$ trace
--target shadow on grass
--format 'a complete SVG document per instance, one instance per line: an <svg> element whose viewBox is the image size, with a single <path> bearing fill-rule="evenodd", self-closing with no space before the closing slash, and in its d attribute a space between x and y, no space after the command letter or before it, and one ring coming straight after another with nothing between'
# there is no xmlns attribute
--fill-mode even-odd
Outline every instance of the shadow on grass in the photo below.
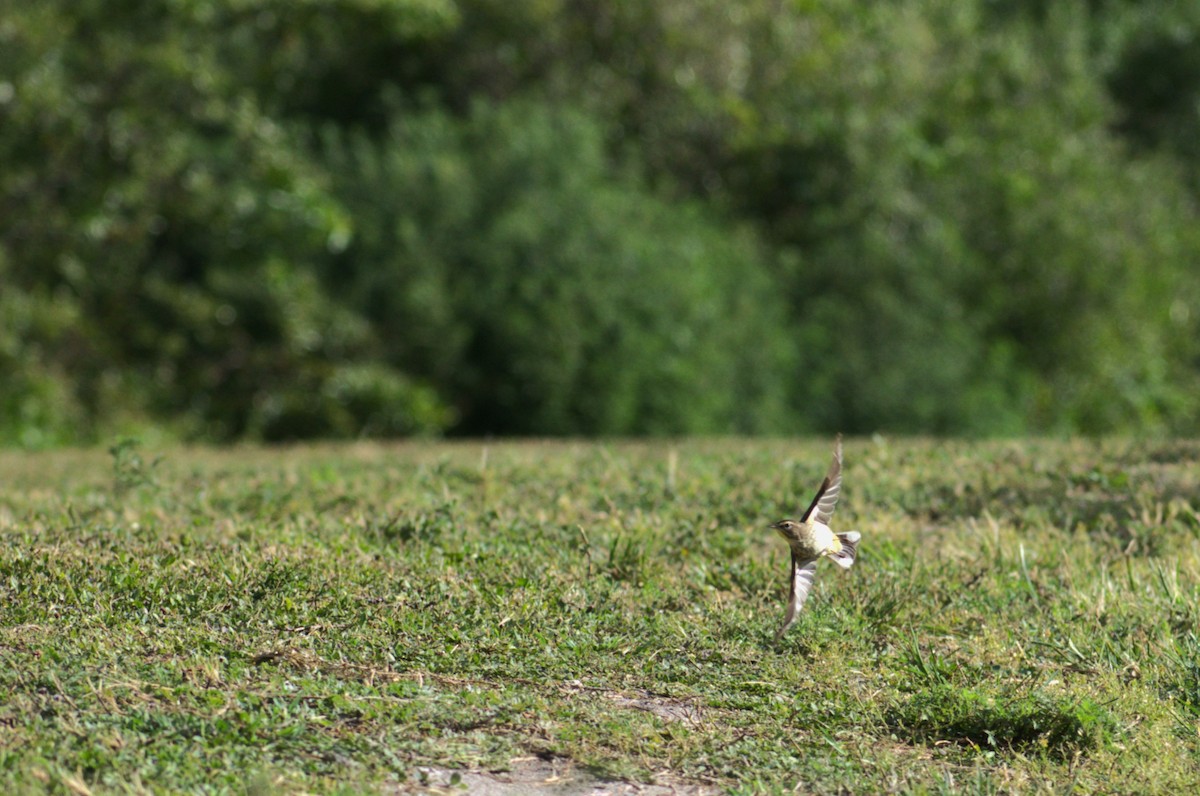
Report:
<svg viewBox="0 0 1200 796"><path fill-rule="evenodd" d="M991 695L975 690L940 684L916 695L886 711L886 722L898 735L919 743L943 745L947 743L1002 752L1043 752L1054 759L1068 759L1074 752L1095 749L1108 741L1116 733L1116 722L1104 707L1088 699L1075 702L1038 693L1013 696Z"/></svg>

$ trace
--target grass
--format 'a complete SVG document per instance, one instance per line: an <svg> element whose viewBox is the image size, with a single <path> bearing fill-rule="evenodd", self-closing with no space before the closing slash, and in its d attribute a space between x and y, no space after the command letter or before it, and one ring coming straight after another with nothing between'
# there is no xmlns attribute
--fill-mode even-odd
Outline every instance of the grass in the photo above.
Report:
<svg viewBox="0 0 1200 796"><path fill-rule="evenodd" d="M848 574L826 566L796 627L776 645L787 561L783 544L764 526L805 506L828 461L829 441L763 442L428 444L144 451L128 441L106 451L0 455L0 791L7 793L279 792L356 793L420 786L420 767L501 770L520 757L567 758L602 779L649 781L664 775L730 792L997 793L1187 793L1200 786L1200 443L848 440L845 489L834 525L863 533L860 560Z"/></svg>

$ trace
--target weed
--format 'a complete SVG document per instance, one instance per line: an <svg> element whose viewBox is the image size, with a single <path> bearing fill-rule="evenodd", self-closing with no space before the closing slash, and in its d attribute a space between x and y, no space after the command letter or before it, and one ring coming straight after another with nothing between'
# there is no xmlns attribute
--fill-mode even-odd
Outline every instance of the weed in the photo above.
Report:
<svg viewBox="0 0 1200 796"><path fill-rule="evenodd" d="M114 494L122 496L135 489L143 487L151 487L155 485L155 471L163 459L159 456L148 462L142 456L140 450L141 442L135 438L126 437L118 440L108 450L112 459L113 489Z"/></svg>

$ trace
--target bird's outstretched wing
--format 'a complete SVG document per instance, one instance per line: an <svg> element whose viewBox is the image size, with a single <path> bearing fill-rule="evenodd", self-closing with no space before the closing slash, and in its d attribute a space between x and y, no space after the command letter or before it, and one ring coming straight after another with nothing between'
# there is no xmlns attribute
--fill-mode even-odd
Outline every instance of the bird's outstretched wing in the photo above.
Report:
<svg viewBox="0 0 1200 796"><path fill-rule="evenodd" d="M857 546L861 536L857 531L852 531L837 534L841 547L840 551L829 556L833 562L844 569L848 569L853 566L857 555Z"/></svg>
<svg viewBox="0 0 1200 796"><path fill-rule="evenodd" d="M795 620L808 595L814 581L817 567L817 559L799 560L793 551L791 559L791 580L790 595L786 614L783 626L776 632L776 641L788 630Z"/></svg>
<svg viewBox="0 0 1200 796"><path fill-rule="evenodd" d="M822 524L828 525L839 497L842 479L841 473L842 461L842 442L840 433L836 439L834 453L828 472L808 509L803 516L801 522L808 522L815 509L816 513L815 519Z"/></svg>

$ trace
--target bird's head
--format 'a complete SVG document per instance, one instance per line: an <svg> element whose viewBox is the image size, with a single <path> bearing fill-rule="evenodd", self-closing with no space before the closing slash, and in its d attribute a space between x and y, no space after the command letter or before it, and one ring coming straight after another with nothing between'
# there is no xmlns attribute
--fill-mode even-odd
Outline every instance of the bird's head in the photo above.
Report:
<svg viewBox="0 0 1200 796"><path fill-rule="evenodd" d="M775 530L783 537L789 539L795 539L800 528L800 524L790 519L786 519L773 523L770 527Z"/></svg>

